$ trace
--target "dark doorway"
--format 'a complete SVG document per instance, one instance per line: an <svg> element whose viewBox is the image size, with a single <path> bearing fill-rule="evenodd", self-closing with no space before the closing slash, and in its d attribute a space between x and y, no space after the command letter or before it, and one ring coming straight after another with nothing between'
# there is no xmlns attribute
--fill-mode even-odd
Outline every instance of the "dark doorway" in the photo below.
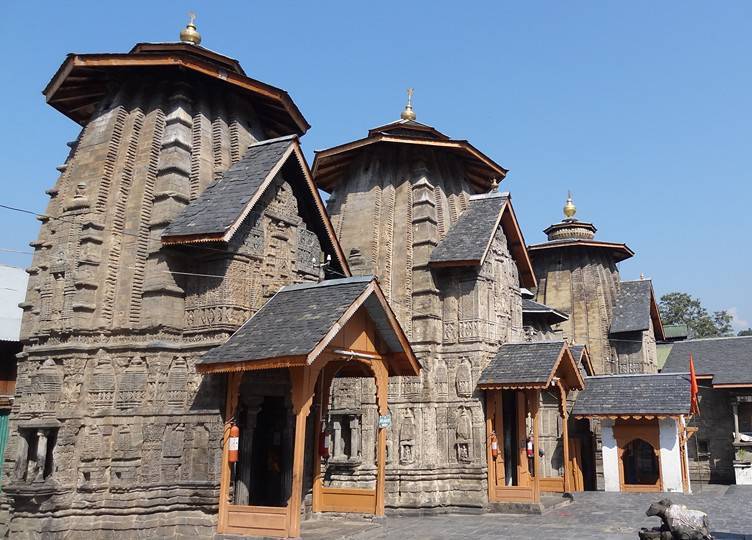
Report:
<svg viewBox="0 0 752 540"><path fill-rule="evenodd" d="M289 495L289 468L291 463L289 434L287 429L288 413L283 397L265 396L257 416L252 447L252 472L250 480L250 504L254 506L285 506Z"/></svg>
<svg viewBox="0 0 752 540"><path fill-rule="evenodd" d="M622 456L624 475L624 483L631 485L657 485L659 478L659 466L657 457L654 448L650 444L643 440L638 438L633 440L625 446Z"/></svg>
<svg viewBox="0 0 752 540"><path fill-rule="evenodd" d="M502 394L503 427L504 431L503 436L504 460L505 468L505 486L518 486L518 460L519 452L517 438L518 429L517 422L518 413L517 408L517 397L515 392L504 390Z"/></svg>

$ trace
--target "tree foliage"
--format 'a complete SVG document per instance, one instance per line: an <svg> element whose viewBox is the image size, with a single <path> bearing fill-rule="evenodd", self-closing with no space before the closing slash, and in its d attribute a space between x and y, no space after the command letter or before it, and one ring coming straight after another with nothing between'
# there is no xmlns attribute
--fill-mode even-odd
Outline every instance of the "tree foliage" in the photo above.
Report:
<svg viewBox="0 0 752 540"><path fill-rule="evenodd" d="M740 330L737 335L740 336L752 336L752 328L748 328L745 330Z"/></svg>
<svg viewBox="0 0 752 540"><path fill-rule="evenodd" d="M686 324L689 329L690 337L696 338L726 336L732 335L732 315L725 310L716 311L711 314L702 304L700 300L682 292L672 292L661 296L659 304L661 318L664 324Z"/></svg>

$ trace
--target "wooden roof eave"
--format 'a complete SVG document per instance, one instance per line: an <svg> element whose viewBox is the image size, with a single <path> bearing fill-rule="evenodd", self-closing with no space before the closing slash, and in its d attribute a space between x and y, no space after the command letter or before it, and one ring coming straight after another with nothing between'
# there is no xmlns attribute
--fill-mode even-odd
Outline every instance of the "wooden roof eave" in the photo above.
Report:
<svg viewBox="0 0 752 540"><path fill-rule="evenodd" d="M657 419L676 418L689 415L689 411L685 412L675 413L667 413L663 412L659 413L608 413L586 414L574 414L574 418L588 418L611 419L615 420L620 419L627 420L631 419L640 420L644 419L649 420Z"/></svg>
<svg viewBox="0 0 752 540"><path fill-rule="evenodd" d="M593 241L555 241L538 244L528 246L528 252L534 253L540 251L569 247L589 247L610 249L616 253L615 261L620 262L634 256L634 252L625 244Z"/></svg>
<svg viewBox="0 0 752 540"><path fill-rule="evenodd" d="M508 198L502 210L500 219L508 240L509 247L516 262L520 276L521 285L527 288L533 288L537 287L537 281L533 267L521 229L512 205ZM490 242L486 249L486 254L490 248Z"/></svg>
<svg viewBox="0 0 752 540"><path fill-rule="evenodd" d="M317 185L323 189L329 189L332 183L326 180L326 161L336 156L352 152L363 147L379 143L387 143L408 144L453 150L465 155L466 159L475 159L490 172L489 177L494 175L498 177L501 182L509 171L496 163L465 140L436 140L393 135L379 132L371 136L323 150L315 151L315 155L313 167L313 173ZM347 158L341 158L336 162L339 164L350 160Z"/></svg>
<svg viewBox="0 0 752 540"><path fill-rule="evenodd" d="M273 357L272 358L238 361L234 361L218 363L196 364L196 372L204 374L240 372L264 370L306 366L307 364L305 355L297 355L293 356Z"/></svg>
<svg viewBox="0 0 752 540"><path fill-rule="evenodd" d="M560 373L560 369L562 365L562 361L566 358L571 372L574 377L574 385L571 385L572 381L568 381L568 385L570 389L584 390L584 382L579 369L567 344L565 341L546 382L546 386L552 385L553 379L557 376L561 378Z"/></svg>
<svg viewBox="0 0 752 540"><path fill-rule="evenodd" d="M489 382L479 383L478 382L477 387L482 390L493 390L516 389L536 389L543 390L547 388L548 384L544 382L527 382L511 383Z"/></svg>
<svg viewBox="0 0 752 540"><path fill-rule="evenodd" d="M655 338L662 341L665 340L665 334L658 306L651 281L650 288L650 312L653 328Z"/></svg>
<svg viewBox="0 0 752 540"><path fill-rule="evenodd" d="M47 102L53 104L56 93L74 69L79 68L117 68L140 67L181 67L230 84L238 88L261 96L282 106L296 126L297 134L303 135L310 127L295 103L285 91L241 74L230 71L194 57L183 54L179 51L160 53L133 53L69 55L43 91Z"/></svg>
<svg viewBox="0 0 752 540"><path fill-rule="evenodd" d="M588 375L594 375L595 372L593 366L589 353L587 346L584 346L580 357L579 362L583 362L584 361L587 365L587 370Z"/></svg>

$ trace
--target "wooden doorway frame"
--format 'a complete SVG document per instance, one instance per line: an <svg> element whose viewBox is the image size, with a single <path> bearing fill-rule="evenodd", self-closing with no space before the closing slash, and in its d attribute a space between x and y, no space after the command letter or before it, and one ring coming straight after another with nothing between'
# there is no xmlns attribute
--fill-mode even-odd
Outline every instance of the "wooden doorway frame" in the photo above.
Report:
<svg viewBox="0 0 752 540"><path fill-rule="evenodd" d="M538 416L540 391L536 389L501 389L486 391L486 432L487 442L491 437L492 433L496 433L499 439L500 449L496 458L493 457L490 444L487 444L488 484L488 494L489 502L529 502L534 503L540 501L540 460L538 454L539 443ZM518 456L517 461L518 486L506 486L505 481L505 469L503 445L503 437L504 433L502 395L503 391L514 392L516 403L517 417L516 421L517 427L516 439ZM526 422L528 410L531 414L533 437L532 475L526 453Z"/></svg>
<svg viewBox="0 0 752 540"><path fill-rule="evenodd" d="M663 492L662 466L660 452L660 427L657 419L649 420L628 420L616 421L613 428L614 437L617 445L620 491L625 492ZM623 457L626 446L636 439L642 440L651 446L656 459L658 475L655 484L626 484Z"/></svg>
<svg viewBox="0 0 752 540"><path fill-rule="evenodd" d="M306 422L311 410L315 394L316 384L320 376L330 384L336 370L326 368L330 363L339 364L345 359L362 364L370 369L375 379L377 407L380 415L387 414L388 369L385 357L375 354L349 351L354 354L368 355L372 358L358 357L329 352L323 353L310 367L289 367L295 425L290 496L285 506L273 507L232 504L230 497L231 467L228 460L229 446L229 433L239 405L239 391L243 372L229 373L226 403L226 421L224 430L219 509L218 532L222 533L282 537L296 537L300 535L300 519L306 446L305 442ZM331 488L323 486L321 480L318 440L320 429L317 419L315 424L313 506L314 512L348 512L371 513L377 516L384 516L384 500L386 445L386 428L378 428L376 464L377 468L375 489Z"/></svg>

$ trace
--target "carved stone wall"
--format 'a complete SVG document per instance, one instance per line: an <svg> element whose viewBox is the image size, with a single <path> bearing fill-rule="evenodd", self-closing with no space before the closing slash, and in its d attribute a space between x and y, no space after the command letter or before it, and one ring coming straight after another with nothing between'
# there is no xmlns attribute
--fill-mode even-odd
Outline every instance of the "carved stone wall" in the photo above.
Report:
<svg viewBox="0 0 752 540"><path fill-rule="evenodd" d="M538 283L535 300L568 314L570 318L554 327L563 331L563 336L572 343L588 345L595 374L617 373L616 355L612 350L608 335L614 302L618 291L619 273L611 255L602 249L594 248L575 247L568 249L551 249L533 252L533 263Z"/></svg>
<svg viewBox="0 0 752 540"><path fill-rule="evenodd" d="M481 393L475 389L479 375L502 342L522 339L522 316L518 274L501 227L494 237L490 253L483 267L434 270L428 267L430 253L466 208L473 190L465 180L462 162L446 153L408 148L404 145L385 145L364 150L332 193L327 206L336 231L354 274L376 274L423 367L422 376L390 378L389 401L393 425L387 432L386 505L394 507L435 507L444 505L483 506L486 501L485 427ZM376 415L365 417L362 423L362 449L374 447ZM350 478L366 479L368 463L350 473ZM368 389L360 403L370 403L372 392Z"/></svg>
<svg viewBox="0 0 752 540"><path fill-rule="evenodd" d="M320 246L299 216L296 199L281 176L227 250L216 245L161 249L160 234L167 224L219 174L240 159L250 144L265 136L247 99L242 101L225 89L196 79L155 79L125 82L108 96L74 143L54 187L34 250L22 329L26 345L18 367L18 380L2 486L11 508L10 534L13 538L88 536L101 529L128 535L211 537L215 529L224 400L224 376L198 376L193 365L206 350L220 343L283 284L317 278Z"/></svg>

